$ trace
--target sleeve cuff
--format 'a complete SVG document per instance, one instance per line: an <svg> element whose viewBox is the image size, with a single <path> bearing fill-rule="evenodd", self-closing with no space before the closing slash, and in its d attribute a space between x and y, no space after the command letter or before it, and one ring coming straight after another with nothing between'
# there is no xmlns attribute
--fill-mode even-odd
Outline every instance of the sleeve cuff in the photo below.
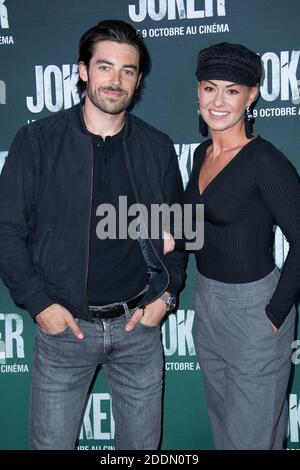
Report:
<svg viewBox="0 0 300 470"><path fill-rule="evenodd" d="M177 296L180 289L180 286L179 288L178 283L174 282L175 281L171 279L167 289L166 290L173 296Z"/></svg>
<svg viewBox="0 0 300 470"><path fill-rule="evenodd" d="M280 328L288 314L282 312L277 309L269 304L266 307L265 311L268 318L276 328Z"/></svg>
<svg viewBox="0 0 300 470"><path fill-rule="evenodd" d="M25 307L33 318L37 315L42 311L54 303L49 297L46 293L45 291L39 291L24 302Z"/></svg>

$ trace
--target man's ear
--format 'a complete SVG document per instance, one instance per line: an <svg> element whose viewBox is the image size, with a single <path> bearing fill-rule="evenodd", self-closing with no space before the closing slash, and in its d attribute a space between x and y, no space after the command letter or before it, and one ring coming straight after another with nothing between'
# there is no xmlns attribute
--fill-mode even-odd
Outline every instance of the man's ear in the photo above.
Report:
<svg viewBox="0 0 300 470"><path fill-rule="evenodd" d="M82 61L80 61L78 65L79 75L82 81L87 82L88 80L88 76L86 64Z"/></svg>

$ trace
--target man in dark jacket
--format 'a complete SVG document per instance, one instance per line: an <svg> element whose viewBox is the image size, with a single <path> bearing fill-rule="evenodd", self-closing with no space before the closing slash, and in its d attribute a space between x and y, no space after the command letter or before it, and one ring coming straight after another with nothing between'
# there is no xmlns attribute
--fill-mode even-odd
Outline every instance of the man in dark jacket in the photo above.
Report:
<svg viewBox="0 0 300 470"><path fill-rule="evenodd" d="M78 436L88 390L97 366L102 363L111 390L116 428L115 440L117 449L156 449L160 439L163 356L159 325L167 311L174 307L175 297L183 282L183 256L173 252L165 256L163 238L116 236L105 237L103 208L114 207L120 226L125 216L119 204L120 198L125 198L129 207L137 203L150 210L154 203L171 205L180 199L182 187L176 155L171 141L167 136L127 112L150 65L150 59L141 37L130 25L121 21L104 21L87 31L80 40L79 55L79 89L86 94L81 103L70 109L22 128L15 137L1 175L0 204L0 272L15 301L25 306L37 323L37 330L32 381L30 418L30 444L32 449L73 449ZM126 229L136 221L137 234L142 232L143 217L128 217Z"/></svg>

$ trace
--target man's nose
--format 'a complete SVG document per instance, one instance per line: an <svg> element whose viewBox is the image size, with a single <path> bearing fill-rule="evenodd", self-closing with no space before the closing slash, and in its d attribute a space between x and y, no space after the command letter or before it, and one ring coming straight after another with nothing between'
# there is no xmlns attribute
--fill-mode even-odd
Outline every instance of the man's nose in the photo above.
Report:
<svg viewBox="0 0 300 470"><path fill-rule="evenodd" d="M121 71L115 70L112 77L112 84L115 86L119 86L121 83Z"/></svg>

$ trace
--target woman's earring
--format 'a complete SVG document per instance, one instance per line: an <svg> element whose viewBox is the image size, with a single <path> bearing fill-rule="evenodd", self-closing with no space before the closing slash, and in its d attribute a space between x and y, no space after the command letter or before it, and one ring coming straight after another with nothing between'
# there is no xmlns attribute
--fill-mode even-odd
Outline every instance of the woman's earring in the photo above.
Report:
<svg viewBox="0 0 300 470"><path fill-rule="evenodd" d="M245 115L244 119L245 123L245 130L246 136L249 140L250 139L254 137L253 132L253 122L254 120L253 113L250 106L247 106L245 109Z"/></svg>
<svg viewBox="0 0 300 470"><path fill-rule="evenodd" d="M245 110L245 116L247 120L247 121L251 122L253 119L253 114L251 109L248 105Z"/></svg>

